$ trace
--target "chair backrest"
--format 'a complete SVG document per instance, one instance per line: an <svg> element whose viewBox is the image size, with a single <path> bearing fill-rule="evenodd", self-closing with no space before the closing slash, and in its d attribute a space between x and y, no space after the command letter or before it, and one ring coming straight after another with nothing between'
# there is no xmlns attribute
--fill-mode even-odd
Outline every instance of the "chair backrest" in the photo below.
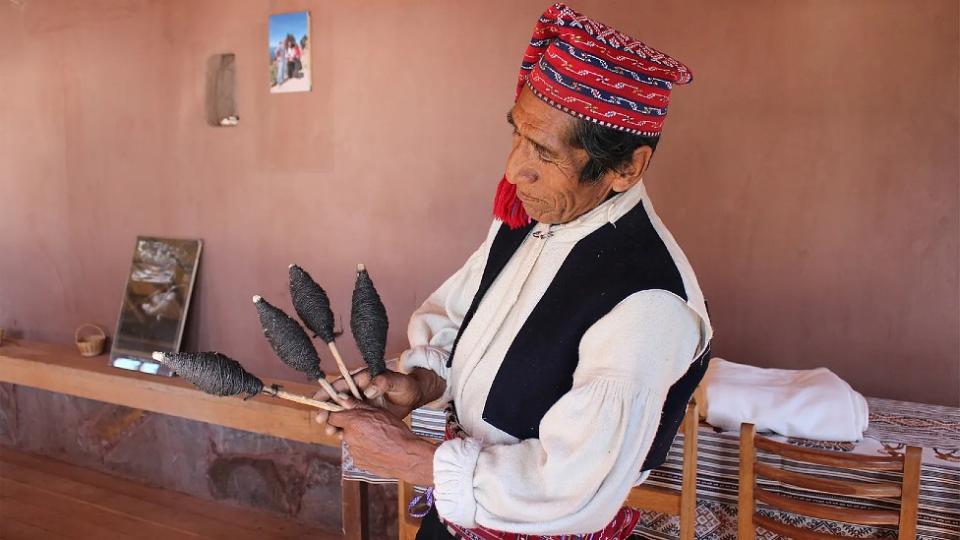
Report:
<svg viewBox="0 0 960 540"><path fill-rule="evenodd" d="M921 448L907 447L903 456L876 456L857 454L848 454L818 449L804 448L758 436L753 424L745 423L741 425L738 518L738 540L752 540L756 539L756 526L786 537L802 540L835 540L843 537L820 533L780 522L755 512L755 502L759 501L776 509L809 517L865 525L888 525L899 526L899 540L915 539L920 476ZM868 471L887 471L902 473L903 478L901 483L841 480L790 471L757 461L755 452L758 448L786 459L835 468ZM844 508L799 500L774 493L757 485L757 476L802 489L837 495L869 499L900 499L900 511Z"/></svg>
<svg viewBox="0 0 960 540"><path fill-rule="evenodd" d="M627 498L625 504L631 507L680 517L679 540L693 540L695 536L696 510L697 498L696 490L697 480L697 431L699 423L699 415L696 401L691 399L687 406L681 429L684 438L681 491L644 484L634 487Z"/></svg>

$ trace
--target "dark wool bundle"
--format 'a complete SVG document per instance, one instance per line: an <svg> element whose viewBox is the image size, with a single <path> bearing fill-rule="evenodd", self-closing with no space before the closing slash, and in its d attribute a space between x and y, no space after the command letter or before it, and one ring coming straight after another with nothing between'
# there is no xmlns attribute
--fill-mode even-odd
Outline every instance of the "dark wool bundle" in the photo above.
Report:
<svg viewBox="0 0 960 540"><path fill-rule="evenodd" d="M313 380L325 378L325 374L319 367L320 360L312 341L300 324L280 309L274 306L259 296L255 296L253 300L257 309L263 331L275 353L286 365L305 374Z"/></svg>
<svg viewBox="0 0 960 540"><path fill-rule="evenodd" d="M246 371L240 363L218 352L185 353L181 352L168 352L163 354L155 353L154 358L166 365L199 389L206 393L219 396L230 396L244 394L248 398L260 393L263 388L263 381Z"/></svg>
<svg viewBox="0 0 960 540"><path fill-rule="evenodd" d="M385 307L367 271L360 264L358 271L352 298L351 321L351 329L359 350L369 368L371 378L385 371L385 362L384 358L388 326L388 320Z"/></svg>
<svg viewBox="0 0 960 540"><path fill-rule="evenodd" d="M330 306L330 300L325 290L313 280L310 274L297 265L291 265L289 269L289 290L296 313L309 329L326 343L331 343L335 340L334 327L334 316Z"/></svg>

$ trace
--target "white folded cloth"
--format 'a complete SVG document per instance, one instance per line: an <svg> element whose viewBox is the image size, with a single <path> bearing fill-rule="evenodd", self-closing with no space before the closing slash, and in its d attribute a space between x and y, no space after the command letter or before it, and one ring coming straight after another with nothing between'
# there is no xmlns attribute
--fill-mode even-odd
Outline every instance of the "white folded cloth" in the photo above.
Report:
<svg viewBox="0 0 960 540"><path fill-rule="evenodd" d="M743 422L753 423L759 431L771 431L784 436L827 441L859 441L868 425L868 406L864 397L838 376L826 368L807 370L768 369L730 362L721 358L713 358L700 386L698 402L701 411L706 411L706 421L713 426L726 430L738 430Z"/></svg>

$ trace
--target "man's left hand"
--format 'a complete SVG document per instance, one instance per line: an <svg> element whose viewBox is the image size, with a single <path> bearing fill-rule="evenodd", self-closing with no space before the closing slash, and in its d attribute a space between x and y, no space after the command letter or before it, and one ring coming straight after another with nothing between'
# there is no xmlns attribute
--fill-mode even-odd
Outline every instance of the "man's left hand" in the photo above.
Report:
<svg viewBox="0 0 960 540"><path fill-rule="evenodd" d="M379 476L396 478L419 485L430 486L433 482L432 465L435 446L413 434L407 425L387 411L353 399L348 397L345 411L329 414L327 424L341 430L342 440L347 443L355 464L359 467Z"/></svg>

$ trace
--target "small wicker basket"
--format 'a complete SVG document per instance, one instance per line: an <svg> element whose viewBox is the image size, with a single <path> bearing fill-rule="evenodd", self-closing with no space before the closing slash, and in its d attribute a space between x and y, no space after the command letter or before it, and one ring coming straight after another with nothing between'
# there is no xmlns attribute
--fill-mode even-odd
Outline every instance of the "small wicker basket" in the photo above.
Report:
<svg viewBox="0 0 960 540"><path fill-rule="evenodd" d="M81 355L87 357L92 357L100 355L103 351L106 338L106 334L99 326L89 323L85 323L78 327L75 332L75 341ZM81 332L86 329L90 329L95 330L95 333L87 333L81 337Z"/></svg>

